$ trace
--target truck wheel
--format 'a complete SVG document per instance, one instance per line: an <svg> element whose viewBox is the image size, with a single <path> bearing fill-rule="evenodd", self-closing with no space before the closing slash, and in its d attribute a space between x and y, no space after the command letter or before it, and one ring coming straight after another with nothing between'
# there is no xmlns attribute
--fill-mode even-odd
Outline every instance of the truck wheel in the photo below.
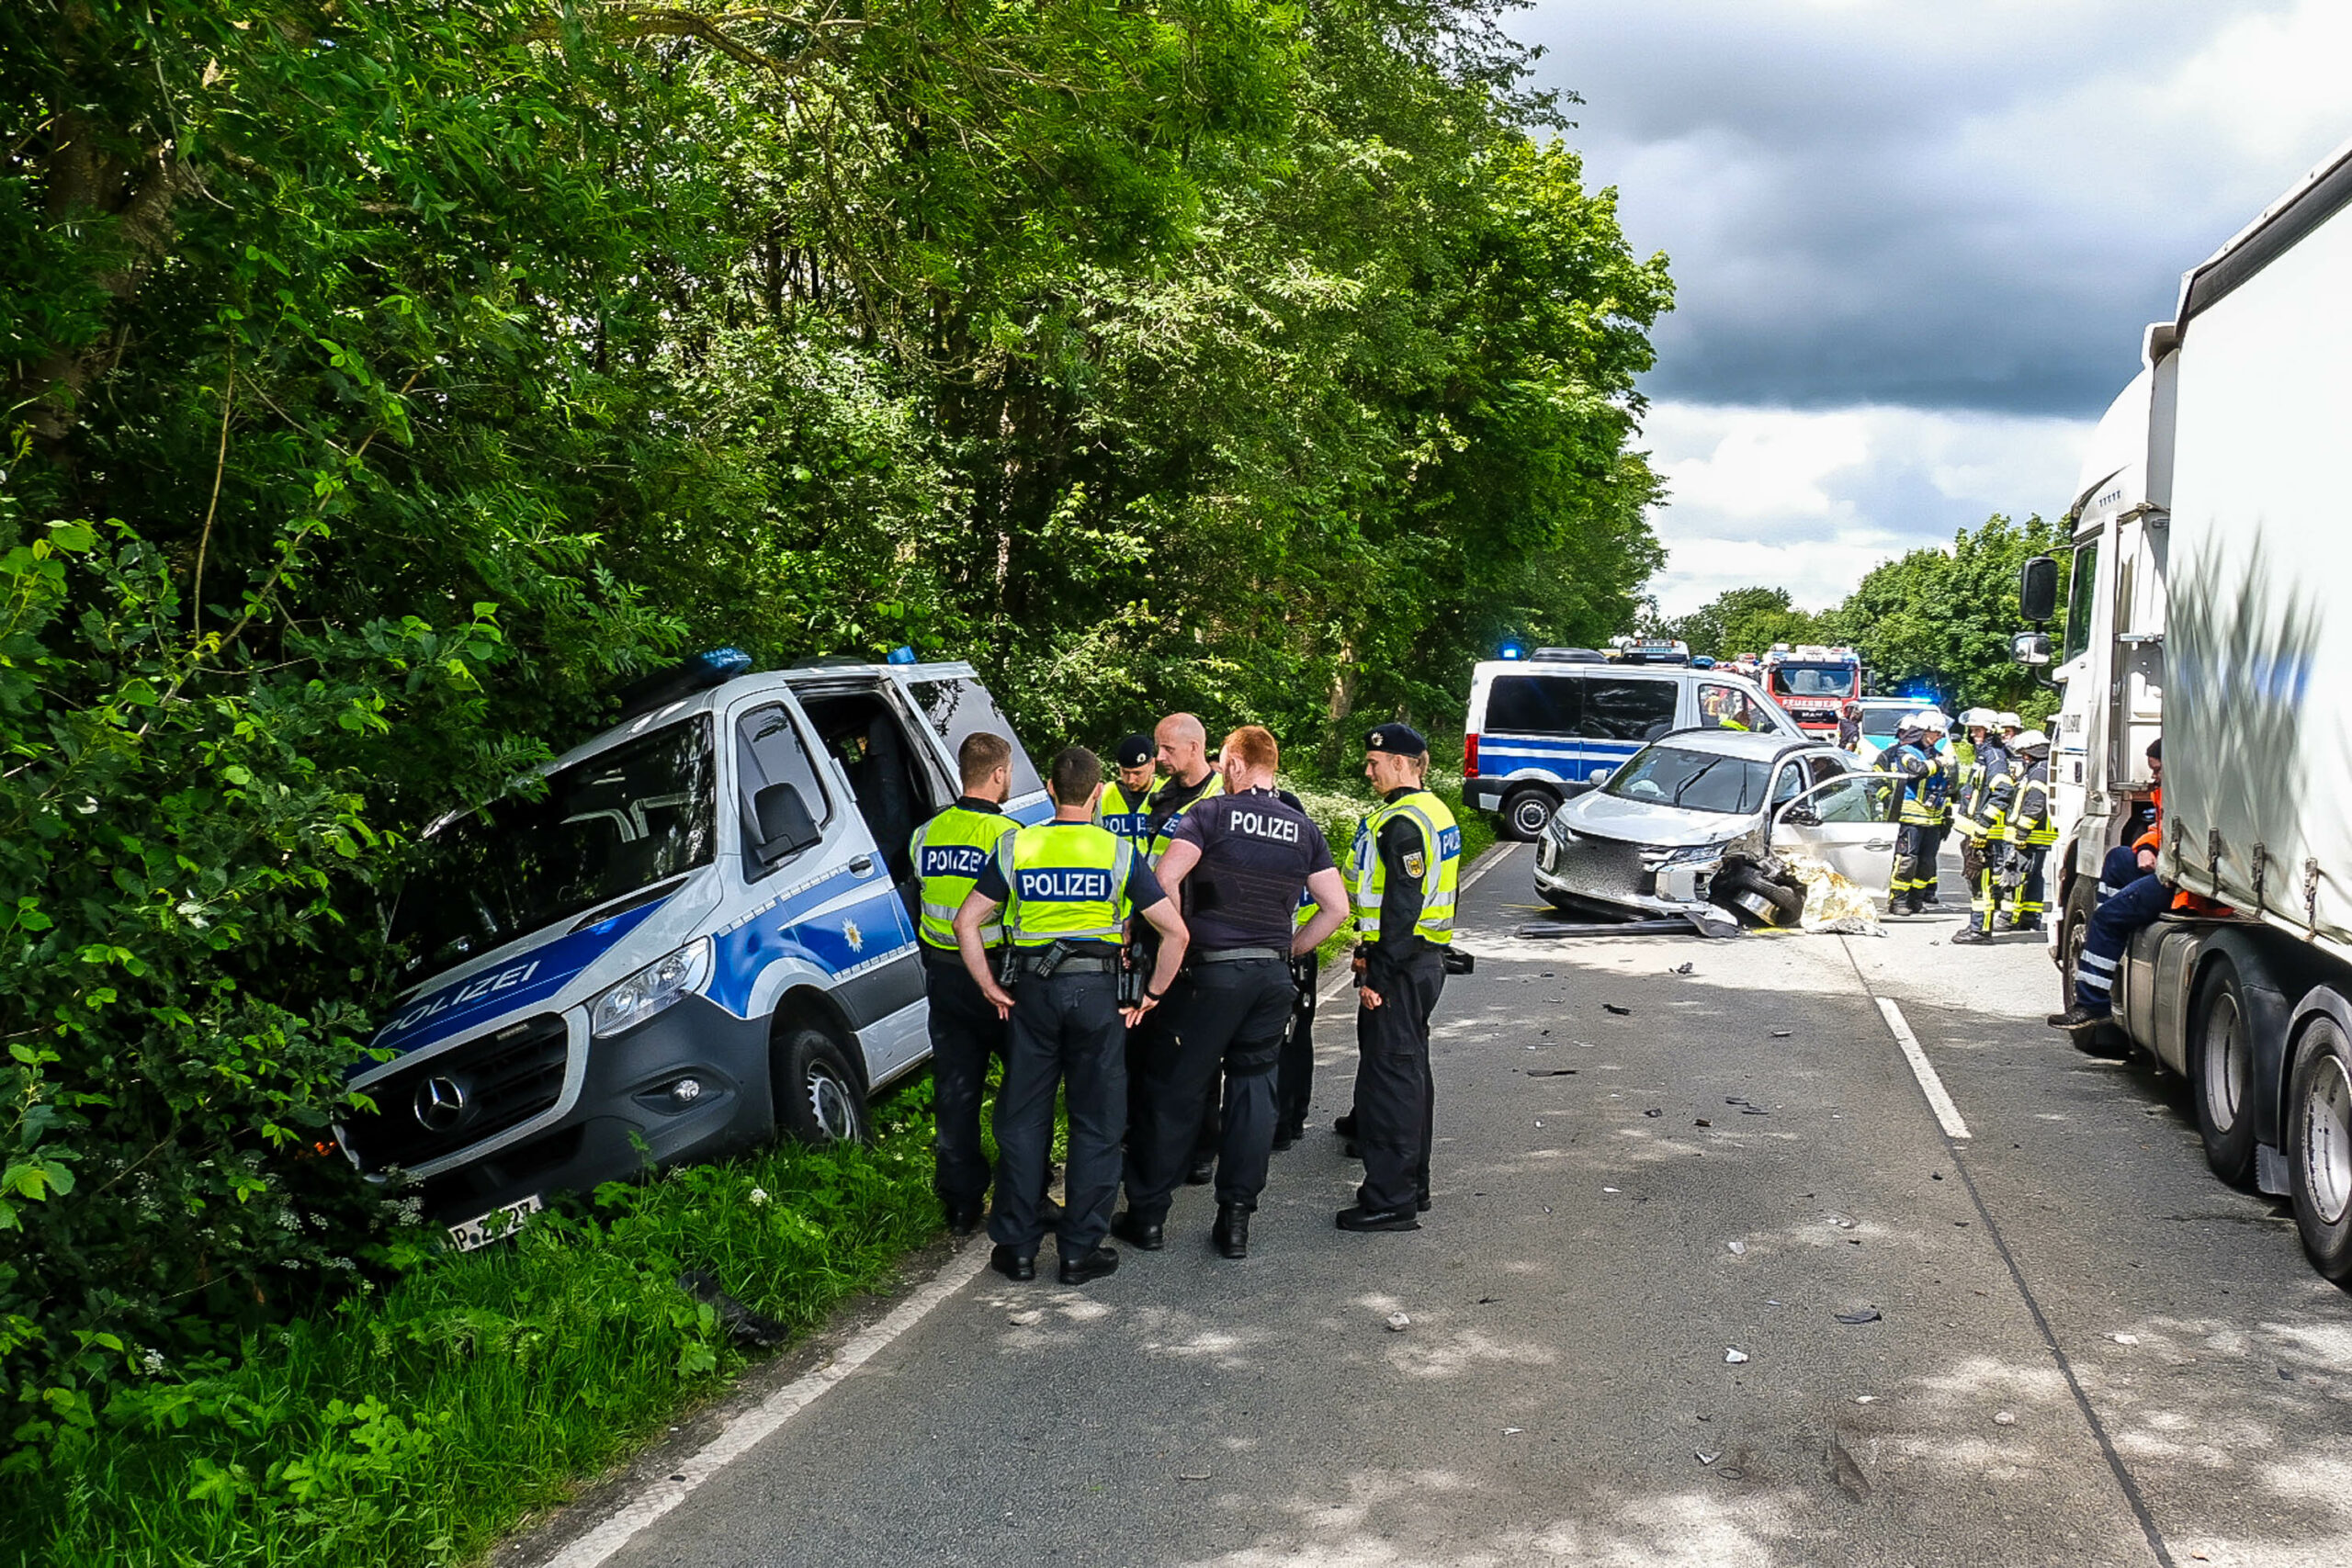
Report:
<svg viewBox="0 0 2352 1568"><path fill-rule="evenodd" d="M821 1030L804 1026L788 1029L776 1042L774 1055L774 1079L778 1127L797 1141L809 1144L862 1143L870 1139L865 1100L858 1077L839 1043Z"/></svg>
<svg viewBox="0 0 2352 1568"><path fill-rule="evenodd" d="M2290 1084L2286 1127L2292 1210L2306 1254L2321 1274L2340 1284L2352 1283L2352 1043L2331 1017L2313 1018L2302 1035Z"/></svg>
<svg viewBox="0 0 2352 1568"><path fill-rule="evenodd" d="M1505 835L1520 841L1532 841L1539 838L1559 804L1548 791L1535 787L1525 787L1510 793L1504 800L1501 814Z"/></svg>
<svg viewBox="0 0 2352 1568"><path fill-rule="evenodd" d="M2075 1004L2075 976L2077 964L2087 936L2087 929L2097 898L2095 883L2078 876L2067 894L2055 955L2061 970L2063 1008L2070 1011Z"/></svg>
<svg viewBox="0 0 2352 1568"><path fill-rule="evenodd" d="M2211 1169L2224 1182L2242 1188L2251 1184L2256 1158L2250 1087L2252 1073L2251 1022L2236 970L2224 959L2214 966L2199 985L2192 1013L2187 1066L2200 1134Z"/></svg>

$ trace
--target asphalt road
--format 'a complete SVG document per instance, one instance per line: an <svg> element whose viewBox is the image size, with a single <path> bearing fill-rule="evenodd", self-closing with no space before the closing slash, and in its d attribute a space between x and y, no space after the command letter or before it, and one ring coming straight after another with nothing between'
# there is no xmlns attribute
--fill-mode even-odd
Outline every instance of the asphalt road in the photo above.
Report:
<svg viewBox="0 0 2352 1568"><path fill-rule="evenodd" d="M1479 973L1450 983L1438 1016L1435 1207L1419 1234L1354 1236L1332 1228L1357 1177L1328 1124L1347 1104L1353 1050L1349 1010L1326 1014L1315 1130L1277 1161L1246 1262L1211 1253L1207 1190L1184 1190L1162 1254L1127 1254L1121 1273L1082 1292L977 1276L728 1464L688 1468L717 1416L520 1550L541 1562L673 1469L700 1482L603 1559L616 1564L1344 1564L2352 1563L2352 1299L2309 1272L2279 1207L2212 1179L2173 1080L2078 1056L2041 1024L2057 986L2038 938L1951 950L1952 916L1896 925L1883 940L1817 936L1528 942L1509 933L1533 912L1523 846L1467 894L1464 929ZM1876 998L1894 1000L1970 1135L1946 1133Z"/></svg>

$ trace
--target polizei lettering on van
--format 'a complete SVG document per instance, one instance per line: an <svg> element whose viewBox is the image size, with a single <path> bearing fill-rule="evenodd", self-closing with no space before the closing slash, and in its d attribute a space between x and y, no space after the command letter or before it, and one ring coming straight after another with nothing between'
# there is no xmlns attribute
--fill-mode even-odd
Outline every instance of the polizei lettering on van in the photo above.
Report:
<svg viewBox="0 0 2352 1568"><path fill-rule="evenodd" d="M1023 869L1017 872L1017 892L1023 900L1033 902L1108 901L1114 896L1111 872L1099 869Z"/></svg>
<svg viewBox="0 0 2352 1568"><path fill-rule="evenodd" d="M480 976L458 990L443 994L394 1021L390 1028L395 1031L406 1031L447 1009L459 1007L497 991L507 990L526 981L540 968L540 961L535 960L529 963Z"/></svg>

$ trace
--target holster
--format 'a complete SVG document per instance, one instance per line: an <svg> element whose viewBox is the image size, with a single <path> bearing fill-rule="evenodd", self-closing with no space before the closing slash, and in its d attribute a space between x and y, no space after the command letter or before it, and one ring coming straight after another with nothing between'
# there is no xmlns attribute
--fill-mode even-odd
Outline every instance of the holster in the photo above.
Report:
<svg viewBox="0 0 2352 1568"><path fill-rule="evenodd" d="M1448 943L1442 949L1442 964L1443 972L1448 975L1469 975L1475 971L1475 955Z"/></svg>
<svg viewBox="0 0 2352 1568"><path fill-rule="evenodd" d="M1140 944L1131 943L1122 950L1122 962L1117 976L1117 1002L1122 1009L1141 1006L1148 983L1147 954L1140 950Z"/></svg>

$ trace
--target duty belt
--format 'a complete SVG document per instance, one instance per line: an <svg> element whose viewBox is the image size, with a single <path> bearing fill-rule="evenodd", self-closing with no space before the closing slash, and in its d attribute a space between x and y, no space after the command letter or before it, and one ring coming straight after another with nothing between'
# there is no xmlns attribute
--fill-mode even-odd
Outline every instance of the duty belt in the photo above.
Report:
<svg viewBox="0 0 2352 1568"><path fill-rule="evenodd" d="M1114 973L1117 967L1115 959L1104 956L1068 955L1053 966L1051 975ZM1024 956L1017 961L1017 972L1023 976L1035 976L1045 963L1042 956L1036 957Z"/></svg>
<svg viewBox="0 0 2352 1568"><path fill-rule="evenodd" d="M1191 955L1193 961L1204 964L1263 961L1288 963L1291 955L1288 952L1269 947L1235 947L1193 952Z"/></svg>

